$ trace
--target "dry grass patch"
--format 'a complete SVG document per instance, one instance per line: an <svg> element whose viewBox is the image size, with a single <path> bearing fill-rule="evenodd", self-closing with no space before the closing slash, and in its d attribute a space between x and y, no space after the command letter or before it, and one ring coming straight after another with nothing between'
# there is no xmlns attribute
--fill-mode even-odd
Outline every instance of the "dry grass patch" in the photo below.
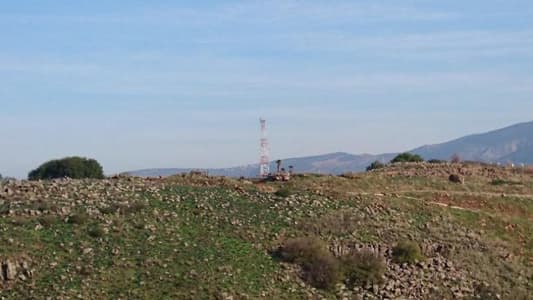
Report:
<svg viewBox="0 0 533 300"><path fill-rule="evenodd" d="M279 257L288 262L294 263L298 265L303 269L302 278L311 285L317 288L328 290L333 288L342 278L342 274L339 262L328 249L326 244L317 238L307 237L296 238L286 241L284 245L279 249L278 253Z"/></svg>

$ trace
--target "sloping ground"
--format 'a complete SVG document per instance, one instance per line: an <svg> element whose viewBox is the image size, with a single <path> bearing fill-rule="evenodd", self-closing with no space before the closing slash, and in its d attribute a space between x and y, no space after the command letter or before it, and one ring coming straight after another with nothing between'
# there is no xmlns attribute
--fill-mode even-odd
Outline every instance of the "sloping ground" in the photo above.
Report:
<svg viewBox="0 0 533 300"><path fill-rule="evenodd" d="M527 299L533 288L533 179L530 172L481 166L420 164L396 166L379 171L342 177L309 175L296 177L291 183L254 183L229 179L181 176L165 179L120 178L97 181L66 180L43 182L13 182L0 187L0 280L2 284L1 297L7 299L103 299L321 299L350 298L360 296L365 299L394 299L402 296L415 299L450 299L474 296L485 299ZM387 263L383 283L348 287L340 282L333 290L325 291L314 288L301 279L302 270L294 265L278 261L270 254L289 237L317 236L328 244L331 252L338 256L364 248L383 256ZM423 249L426 259L414 265L397 264L391 260L391 248L401 240L416 241ZM448 174L461 171L466 178L464 185L448 183ZM271 192L282 188L293 194L283 198Z"/></svg>

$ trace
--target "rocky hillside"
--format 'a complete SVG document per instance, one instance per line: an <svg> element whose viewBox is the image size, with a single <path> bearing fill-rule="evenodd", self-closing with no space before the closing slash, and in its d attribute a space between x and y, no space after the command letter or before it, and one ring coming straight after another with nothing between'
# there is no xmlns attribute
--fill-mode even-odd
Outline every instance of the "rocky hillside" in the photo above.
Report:
<svg viewBox="0 0 533 300"><path fill-rule="evenodd" d="M342 177L313 175L299 176L289 183L255 183L219 177L180 176L161 179L119 178L100 180L63 180L36 182L14 181L0 185L0 294L3 299L380 299L527 299L533 288L533 173L528 169L508 169L477 165L414 165L397 165L382 170ZM462 177L464 184L450 183L448 178L451 173ZM399 247L406 243L412 247Z"/></svg>

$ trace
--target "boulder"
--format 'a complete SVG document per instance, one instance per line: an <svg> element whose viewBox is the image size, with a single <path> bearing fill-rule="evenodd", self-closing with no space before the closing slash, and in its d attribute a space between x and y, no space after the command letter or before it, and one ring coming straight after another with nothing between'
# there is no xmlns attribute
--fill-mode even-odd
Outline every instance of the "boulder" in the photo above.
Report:
<svg viewBox="0 0 533 300"><path fill-rule="evenodd" d="M14 280L16 278L17 272L17 264L13 261L9 259L7 259L3 261L1 266L3 278L6 281Z"/></svg>

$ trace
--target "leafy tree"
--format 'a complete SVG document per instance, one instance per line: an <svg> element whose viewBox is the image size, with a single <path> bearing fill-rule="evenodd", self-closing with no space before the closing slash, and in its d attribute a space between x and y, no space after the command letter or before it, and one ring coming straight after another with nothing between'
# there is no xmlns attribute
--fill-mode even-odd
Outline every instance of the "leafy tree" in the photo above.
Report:
<svg viewBox="0 0 533 300"><path fill-rule="evenodd" d="M366 170L367 171L368 171L384 168L385 166L386 165L381 162L377 160L376 161L372 162L372 164L367 167Z"/></svg>
<svg viewBox="0 0 533 300"><path fill-rule="evenodd" d="M61 159L48 161L36 169L30 172L28 176L29 180L51 179L58 178L62 178L66 177L75 179L90 178L100 179L104 178L103 170L101 165L96 160L79 157L69 157Z"/></svg>
<svg viewBox="0 0 533 300"><path fill-rule="evenodd" d="M396 156L391 162L391 163L410 162L422 162L425 160L419 155L410 153L406 152L407 153L402 153Z"/></svg>

